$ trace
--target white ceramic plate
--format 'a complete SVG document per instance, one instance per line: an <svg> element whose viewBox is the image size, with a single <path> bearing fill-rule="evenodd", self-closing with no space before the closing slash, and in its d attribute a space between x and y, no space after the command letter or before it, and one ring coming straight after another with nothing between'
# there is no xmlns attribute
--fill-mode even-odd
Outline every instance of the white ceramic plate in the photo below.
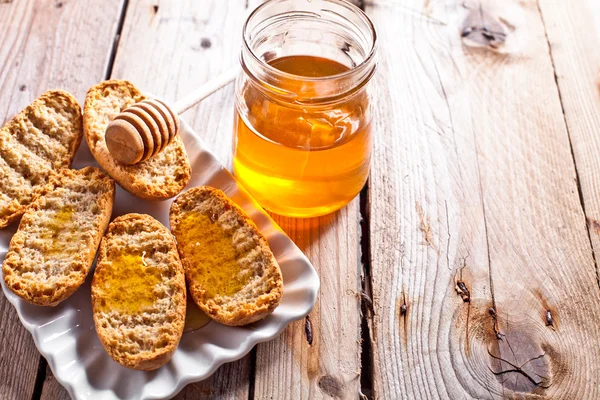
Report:
<svg viewBox="0 0 600 400"><path fill-rule="evenodd" d="M258 343L275 338L290 323L307 315L314 305L319 287L319 276L305 256L206 148L203 142L187 124L182 121L182 136L192 164L192 177L188 187L208 185L221 189L247 212L267 239L283 273L284 291L281 303L269 317L246 327L230 327L212 322L200 329L184 333L178 348L169 363L153 372L134 371L121 366L110 358L101 345L96 333L92 317L90 293L91 272L86 282L73 296L54 308L34 306L22 300L6 288L2 279L2 288L6 297L15 307L22 323L31 334L38 349L48 362L56 378L75 399L160 399L172 397L187 384L207 378L221 365L243 357ZM112 218L129 212L146 213L168 226L168 213L172 201L150 202L136 198L117 186L116 200ZM84 140L72 168L79 168L88 165L96 165ZM4 258L12 235L16 229L16 224L0 232L0 263Z"/></svg>

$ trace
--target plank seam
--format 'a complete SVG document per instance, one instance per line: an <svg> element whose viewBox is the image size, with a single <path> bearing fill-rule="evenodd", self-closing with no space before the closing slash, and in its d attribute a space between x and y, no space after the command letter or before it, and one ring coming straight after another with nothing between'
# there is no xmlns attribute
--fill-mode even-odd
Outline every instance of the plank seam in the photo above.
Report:
<svg viewBox="0 0 600 400"><path fill-rule="evenodd" d="M568 123L566 117L564 104L558 80L552 47L548 34L546 23L540 4L540 0L536 0L536 4L540 17L544 27L544 33L548 49L549 56L553 72L555 84L557 90L562 113L563 119L569 142L570 150L574 168L580 204L584 217L584 221L588 240L595 268L597 285L600 289L600 272L598 268L598 264L593 244L591 237L590 228L587 222L587 217L584 197L583 195L579 171L578 171L576 158L574 152L574 148Z"/></svg>
<svg viewBox="0 0 600 400"><path fill-rule="evenodd" d="M361 347L360 370L361 374L360 379L360 394L361 398L373 398L372 394L373 388L373 360L371 327L373 322L372 319L374 314L372 296L371 256L370 227L369 202L369 182L368 180L360 194L360 214L361 218L360 222L361 234L360 242L362 269L360 304L361 314Z"/></svg>
<svg viewBox="0 0 600 400"><path fill-rule="evenodd" d="M47 362L44 357L40 355L40 359L38 364L38 368L34 385L34 388L32 394L32 400L37 400L41 399L42 392L46 377Z"/></svg>
<svg viewBox="0 0 600 400"><path fill-rule="evenodd" d="M248 400L254 400L255 396L255 379L256 375L257 353L257 348L256 346L251 350L250 357L250 368L249 372L248 395Z"/></svg>
<svg viewBox="0 0 600 400"><path fill-rule="evenodd" d="M124 0L118 23L117 24L117 28L113 42L113 45L110 51L105 74L104 79L107 80L111 77L113 69L114 64L118 50L120 39L123 28L126 15L129 3L129 0Z"/></svg>

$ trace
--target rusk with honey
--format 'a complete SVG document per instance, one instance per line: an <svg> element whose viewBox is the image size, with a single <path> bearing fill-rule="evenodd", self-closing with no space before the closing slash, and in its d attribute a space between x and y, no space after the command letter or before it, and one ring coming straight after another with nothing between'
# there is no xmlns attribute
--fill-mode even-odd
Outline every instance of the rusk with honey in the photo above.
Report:
<svg viewBox="0 0 600 400"><path fill-rule="evenodd" d="M199 307L212 318L222 324L236 326L248 324L263 318L272 312L279 303L282 295L283 287L281 271L265 239L256 226L240 207L233 202L220 190L206 186L193 188L180 195L172 205L170 212L170 226L177 239L178 249L185 271L191 296Z"/></svg>
<svg viewBox="0 0 600 400"><path fill-rule="evenodd" d="M33 304L48 306L56 305L67 298L83 284L94 259L100 240L106 229L112 212L115 190L114 181L97 168L87 167L80 170L63 169L53 174L41 193L26 212L21 220L18 230L12 238L2 269L5 282L8 288L22 298Z"/></svg>
<svg viewBox="0 0 600 400"><path fill-rule="evenodd" d="M159 222L148 215L128 214L117 218L110 224L107 232L101 243L92 284L92 303L95 326L102 345L114 360L127 367L142 370L154 370L166 363L175 351L183 332L186 308L186 292L184 272L178 254L174 238L170 231Z"/></svg>
<svg viewBox="0 0 600 400"><path fill-rule="evenodd" d="M20 112L0 129L0 190L0 228L3 228L21 216L34 199L37 192L47 181L49 176L53 170L70 166L83 136L81 109L75 98L66 92L55 90L46 92Z"/></svg>
<svg viewBox="0 0 600 400"><path fill-rule="evenodd" d="M89 147L94 157L107 173L116 180L119 185L136 196L148 200L158 200L170 198L178 194L187 184L191 175L190 163L181 138L177 136L160 152L142 162L132 165L123 164L117 161L109 152L105 139L105 131L109 124L120 112L133 104L146 98L134 85L127 81L111 80L101 83L89 89L86 97L83 116L85 137Z"/></svg>

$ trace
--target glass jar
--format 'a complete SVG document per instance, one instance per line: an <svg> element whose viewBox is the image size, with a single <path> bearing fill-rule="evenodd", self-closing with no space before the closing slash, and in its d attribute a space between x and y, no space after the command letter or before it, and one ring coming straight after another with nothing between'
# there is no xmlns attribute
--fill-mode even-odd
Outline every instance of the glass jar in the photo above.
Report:
<svg viewBox="0 0 600 400"><path fill-rule="evenodd" d="M241 57L242 73L237 80L233 151L233 168L235 176L264 208L277 214L298 217L312 217L327 214L344 206L358 194L368 178L371 152L371 124L372 114L370 81L375 72L376 34L372 23L360 9L343 0L272 0L264 3L251 14L244 27Z"/></svg>

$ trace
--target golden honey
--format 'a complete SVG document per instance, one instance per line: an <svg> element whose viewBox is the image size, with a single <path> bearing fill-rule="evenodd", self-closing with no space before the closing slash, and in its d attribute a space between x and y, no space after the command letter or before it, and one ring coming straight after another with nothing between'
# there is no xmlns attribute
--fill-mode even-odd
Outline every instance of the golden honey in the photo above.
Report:
<svg viewBox="0 0 600 400"><path fill-rule="evenodd" d="M127 314L133 315L138 314L151 307L156 299L153 288L161 282L161 276L160 269L149 265L144 258L145 253L139 254L133 254L123 253L109 260L109 261L102 271L102 279L103 285L102 289L105 293L103 300L99 306L101 312L107 312L114 310Z"/></svg>
<svg viewBox="0 0 600 400"><path fill-rule="evenodd" d="M329 90L327 80L315 85L305 84L301 78L320 78L336 76L348 72L349 68L338 62L320 57L299 55L277 58L270 61L269 65L284 73L294 75L287 80L285 76L278 81L278 90L297 94L291 102L280 101L275 94L270 96L259 86L249 82L242 88L240 98L242 113L236 110L233 170L236 177L264 208L279 214L298 217L309 217L327 214L344 206L360 192L368 177L371 151L371 128L368 97L363 91L357 90L325 105L312 101L320 92ZM337 85L335 79L330 85Z"/></svg>
<svg viewBox="0 0 600 400"><path fill-rule="evenodd" d="M180 241L185 258L191 261L193 268L192 272L195 280L201 284L207 298L212 298L218 295L223 296L231 296L243 288L250 278L249 271L243 273L237 261L237 252L233 245L232 237L222 229L207 216L198 212L189 212L182 218L180 229L182 236Z"/></svg>
<svg viewBox="0 0 600 400"><path fill-rule="evenodd" d="M75 209L71 206L64 206L59 209L52 218L47 227L49 231L42 234L40 238L47 240L49 244L46 250L47 252L55 257L71 257L65 250L76 234L73 229L72 223L75 212Z"/></svg>

